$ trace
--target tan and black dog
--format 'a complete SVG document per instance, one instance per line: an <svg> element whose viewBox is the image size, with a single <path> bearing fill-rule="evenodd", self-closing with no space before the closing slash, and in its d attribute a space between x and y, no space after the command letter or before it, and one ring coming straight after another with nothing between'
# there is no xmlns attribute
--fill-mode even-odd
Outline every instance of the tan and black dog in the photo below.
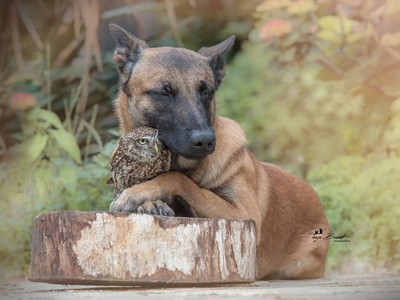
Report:
<svg viewBox="0 0 400 300"><path fill-rule="evenodd" d="M324 276L328 239L313 240L310 234L316 230L330 231L319 197L307 183L274 165L257 161L247 148L247 140L239 124L232 120L216 115L215 93L224 75L225 62L224 57L234 43L234 36L215 46L201 49L197 52L186 49L169 47L151 48L143 41L131 35L117 25L110 25L110 30L117 42L114 56L120 75L120 91L115 103L122 134L137 126L150 126L158 129L160 139L172 152L172 171L127 189L110 206L111 211L124 211L135 212L139 209L148 213L158 213L164 209L159 207L160 199L164 201L162 205L174 207L174 200L181 199L194 217L255 219L257 228L258 254L258 278L315 278Z"/></svg>

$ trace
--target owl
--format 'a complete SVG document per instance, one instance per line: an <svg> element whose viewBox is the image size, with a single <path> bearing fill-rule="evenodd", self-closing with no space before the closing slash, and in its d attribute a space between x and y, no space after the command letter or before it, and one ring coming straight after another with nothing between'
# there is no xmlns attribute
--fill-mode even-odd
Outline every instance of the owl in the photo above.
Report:
<svg viewBox="0 0 400 300"><path fill-rule="evenodd" d="M118 146L110 161L110 165L112 176L107 182L114 184L114 198L117 199L124 189L128 188L134 185L151 179L162 173L169 171L171 160L171 156L170 152L161 142L158 138L158 130L150 127L142 126L131 130L121 138Z"/></svg>

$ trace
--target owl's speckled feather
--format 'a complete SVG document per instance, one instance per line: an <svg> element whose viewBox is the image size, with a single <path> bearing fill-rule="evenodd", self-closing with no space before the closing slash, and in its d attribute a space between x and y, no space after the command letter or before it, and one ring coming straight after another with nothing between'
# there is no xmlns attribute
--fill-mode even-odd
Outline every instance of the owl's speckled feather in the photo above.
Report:
<svg viewBox="0 0 400 300"><path fill-rule="evenodd" d="M114 197L117 198L121 194L123 190L137 184L151 179L162 173L169 171L170 167L171 157L170 151L164 146L158 138L158 131L150 127L141 126L132 130L123 136L120 141L117 149L111 159L110 164L112 175L112 180L114 184Z"/></svg>

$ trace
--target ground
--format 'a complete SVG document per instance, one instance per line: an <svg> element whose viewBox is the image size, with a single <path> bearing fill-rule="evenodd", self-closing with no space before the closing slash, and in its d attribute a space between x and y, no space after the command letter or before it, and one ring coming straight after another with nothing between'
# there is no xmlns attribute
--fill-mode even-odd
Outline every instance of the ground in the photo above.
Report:
<svg viewBox="0 0 400 300"><path fill-rule="evenodd" d="M328 274L324 279L293 281L259 281L252 285L236 286L212 287L177 287L165 288L123 287L77 286L69 286L41 283L36 283L25 280L4 281L0 283L0 299L105 299L109 300L128 299L144 299L148 300L163 299L187 299L191 300L220 299L228 299L233 300L246 298L251 299L292 299L296 300L305 299L315 300L320 299L355 300L359 299L368 300L376 299L381 300L391 299L400 300L400 275L378 275L374 274L358 275L350 275Z"/></svg>

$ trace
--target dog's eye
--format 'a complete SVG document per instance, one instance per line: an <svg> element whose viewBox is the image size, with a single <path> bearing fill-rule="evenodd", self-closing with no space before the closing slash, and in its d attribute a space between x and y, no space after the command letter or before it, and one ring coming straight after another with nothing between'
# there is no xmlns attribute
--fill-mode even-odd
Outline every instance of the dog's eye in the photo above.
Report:
<svg viewBox="0 0 400 300"><path fill-rule="evenodd" d="M200 86L199 84L198 90L199 94L205 97L209 97L213 96L213 95L215 91L210 84L204 81L201 81Z"/></svg>
<svg viewBox="0 0 400 300"><path fill-rule="evenodd" d="M158 87L150 90L145 93L149 95L151 96L153 95L156 96L161 96L172 97L176 96L176 91L172 88L170 84L166 83L168 84L164 84L162 87Z"/></svg>
<svg viewBox="0 0 400 300"><path fill-rule="evenodd" d="M165 86L164 84L162 91L165 95L170 96L175 96L175 94L176 94L174 89L168 84L166 84Z"/></svg>

